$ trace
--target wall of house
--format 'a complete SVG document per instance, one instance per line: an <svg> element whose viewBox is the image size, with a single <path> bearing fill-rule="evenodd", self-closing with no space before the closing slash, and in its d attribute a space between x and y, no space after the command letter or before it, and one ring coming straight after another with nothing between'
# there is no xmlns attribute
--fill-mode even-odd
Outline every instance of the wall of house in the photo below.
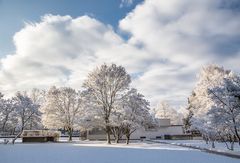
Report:
<svg viewBox="0 0 240 163"><path fill-rule="evenodd" d="M134 132L131 136L131 139L138 139L142 138L151 139L161 138L164 139L164 135L183 135L183 129L181 125L175 125L177 126L172 126L160 127L159 129L151 130L147 130L147 131L143 129L139 129ZM100 133L94 134L95 133L92 133L88 134L88 139L91 140L106 140L106 135L104 133ZM111 138L114 139L113 135ZM125 139L125 137L122 138Z"/></svg>
<svg viewBox="0 0 240 163"><path fill-rule="evenodd" d="M157 120L159 124L159 125L165 127L163 126L167 127L165 126L171 126L171 124L170 119L164 118L160 118L162 119L157 119Z"/></svg>
<svg viewBox="0 0 240 163"><path fill-rule="evenodd" d="M164 135L181 135L185 134L183 132L182 126L170 126L166 127L161 127L158 129L154 130L150 130L146 131L147 130L141 129L137 130L132 134L131 139L140 139L141 137L145 137L147 139L152 139L161 138L159 137L164 138Z"/></svg>

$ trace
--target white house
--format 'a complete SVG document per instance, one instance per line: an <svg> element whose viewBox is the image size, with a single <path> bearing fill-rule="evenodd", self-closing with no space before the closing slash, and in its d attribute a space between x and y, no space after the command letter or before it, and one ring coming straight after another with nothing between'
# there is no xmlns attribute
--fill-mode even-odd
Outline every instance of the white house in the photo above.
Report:
<svg viewBox="0 0 240 163"><path fill-rule="evenodd" d="M131 139L144 139L142 138L151 139L167 139L171 137L182 137L184 134L183 129L183 125L171 125L170 119L159 119L159 126L155 128L151 129L146 129L148 130L143 129L139 129L134 132L131 136ZM98 129L97 129L87 132L87 139L92 140L104 140L106 139L106 135L104 131L105 130ZM123 139L125 139L124 136Z"/></svg>

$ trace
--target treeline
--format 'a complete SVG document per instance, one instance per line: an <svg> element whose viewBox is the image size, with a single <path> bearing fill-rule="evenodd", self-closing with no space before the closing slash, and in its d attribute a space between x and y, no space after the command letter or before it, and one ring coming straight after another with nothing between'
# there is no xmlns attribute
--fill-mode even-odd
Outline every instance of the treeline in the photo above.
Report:
<svg viewBox="0 0 240 163"><path fill-rule="evenodd" d="M54 86L47 90L41 90L35 89L30 93L22 93L18 92L15 97L8 99L1 97L0 102L0 125L2 134L11 134L20 133L25 129L63 129L67 131L69 136L69 140L72 140L73 131L80 130L86 130L92 128L101 128L105 130L107 138L107 142L111 143L110 135L114 135L116 143L124 134L127 140L126 142L128 145L131 134L138 128L147 128L154 125L154 120L150 114L149 102L134 88L130 87L131 80L130 76L122 66L118 66L114 64L108 65L104 64L90 72L87 78L84 82L81 90L78 91L69 87L60 87L58 88Z"/></svg>

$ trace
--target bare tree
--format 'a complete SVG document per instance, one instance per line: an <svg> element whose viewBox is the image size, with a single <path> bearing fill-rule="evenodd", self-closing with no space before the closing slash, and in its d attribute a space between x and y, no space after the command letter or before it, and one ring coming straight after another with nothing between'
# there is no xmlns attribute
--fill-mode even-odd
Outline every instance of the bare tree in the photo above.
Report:
<svg viewBox="0 0 240 163"><path fill-rule="evenodd" d="M9 131L12 127L13 129L13 123L16 119L15 111L16 107L16 105L13 99L2 99L3 95L0 94L1 98L0 96L0 120L1 130L2 132Z"/></svg>
<svg viewBox="0 0 240 163"><path fill-rule="evenodd" d="M131 82L130 75L128 75L124 67L115 65L116 64L107 65L105 64L99 67L98 67L88 75L88 77L85 81L83 85L84 89L85 87L86 94L85 94L93 104L99 106L98 108L102 111L101 117L105 124L105 128L107 136L107 143L111 143L110 137L111 131L110 117L115 104L118 99L121 98L121 94L128 89L130 82Z"/></svg>
<svg viewBox="0 0 240 163"><path fill-rule="evenodd" d="M43 125L48 128L53 129L66 129L68 133L69 137L69 141L71 141L74 128L77 122L79 117L80 117L82 112L81 108L81 99L80 92L76 92L74 89L67 87L55 88L57 87L52 87L47 93L46 97L46 101L45 104L42 109L43 114L42 119Z"/></svg>
<svg viewBox="0 0 240 163"><path fill-rule="evenodd" d="M150 110L149 106L149 102L146 100L142 94L138 93L136 89L132 89L127 92L127 93L123 98L123 103L122 112L121 110L123 119L122 124L124 127L124 133L126 137L126 144L129 144L130 137L132 133L133 133L139 128L148 128L152 123L152 117L150 114L149 110Z"/></svg>
<svg viewBox="0 0 240 163"><path fill-rule="evenodd" d="M41 106L44 105L46 92L45 90L40 90L36 88L33 88L29 93L28 92L29 96L34 104ZM41 112L40 111L36 112L29 120L28 125L27 124L28 129L42 129L43 127L42 123L41 122Z"/></svg>
<svg viewBox="0 0 240 163"><path fill-rule="evenodd" d="M19 127L20 125L19 133L12 141L13 145L15 141L19 136L20 136L23 130L24 130L30 119L30 118L36 114L38 114L38 111L39 105L34 104L30 98L26 95L26 93L22 94L24 93L17 92L16 96L12 99L14 99L16 103L16 112L19 119Z"/></svg>

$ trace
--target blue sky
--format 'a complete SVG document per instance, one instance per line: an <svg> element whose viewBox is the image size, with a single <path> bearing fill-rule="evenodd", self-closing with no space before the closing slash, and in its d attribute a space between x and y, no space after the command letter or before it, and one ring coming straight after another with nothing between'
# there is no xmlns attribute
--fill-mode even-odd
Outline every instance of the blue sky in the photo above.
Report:
<svg viewBox="0 0 240 163"><path fill-rule="evenodd" d="M40 1L32 0L0 0L0 20L1 18L0 33L1 38L0 41L0 56L3 56L14 51L15 48L12 41L14 34L18 31L24 26L24 22L28 22L30 21L35 22L39 21L41 16L48 14L71 15L72 17L76 17L87 14L107 24L109 24L116 28L118 25L118 21L125 17L127 13L133 9L137 4L141 3L142 0L134 0L132 4L130 5L125 4L122 8L120 6L122 2L121 0L38 0Z"/></svg>
<svg viewBox="0 0 240 163"><path fill-rule="evenodd" d="M81 89L82 84L88 73L97 66L106 63L113 63L124 66L133 77L131 86L137 88L151 103L152 108L161 100L165 100L177 108L187 103L187 99L197 82L197 74L203 66L210 64L217 64L238 73L240 72L239 62L240 58L240 0L234 0L117 0L40 0L0 0L0 80L0 91L8 95L12 95L17 91L30 90L34 88L46 89L53 85L60 86L70 86L76 89Z"/></svg>

